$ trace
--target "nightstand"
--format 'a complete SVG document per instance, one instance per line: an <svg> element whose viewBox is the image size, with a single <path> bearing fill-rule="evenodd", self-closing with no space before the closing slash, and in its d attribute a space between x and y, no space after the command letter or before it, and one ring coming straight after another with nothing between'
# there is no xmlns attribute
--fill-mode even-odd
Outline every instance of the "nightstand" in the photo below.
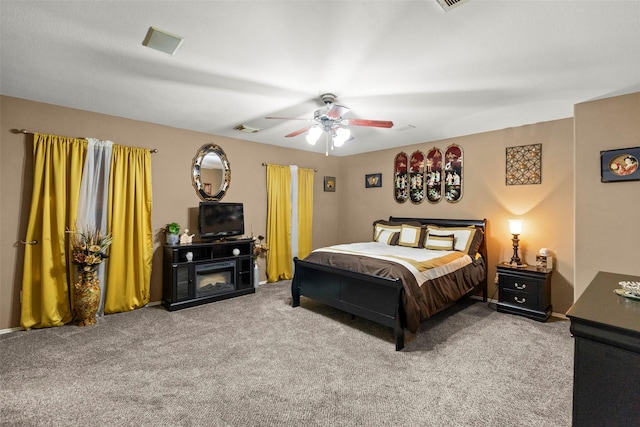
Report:
<svg viewBox="0 0 640 427"><path fill-rule="evenodd" d="M552 312L551 297L551 270L538 270L535 266L521 267L512 267L508 265L502 264L497 266L499 294L499 300L496 311L520 315L539 321L544 322L550 317Z"/></svg>

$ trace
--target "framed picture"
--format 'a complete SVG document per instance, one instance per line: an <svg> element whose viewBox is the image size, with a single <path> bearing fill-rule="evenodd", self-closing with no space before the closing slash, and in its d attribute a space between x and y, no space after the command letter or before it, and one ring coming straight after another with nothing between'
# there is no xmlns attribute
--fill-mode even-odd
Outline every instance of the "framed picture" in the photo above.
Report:
<svg viewBox="0 0 640 427"><path fill-rule="evenodd" d="M640 180L639 162L640 160L640 147L632 147L632 148L609 150L600 152L601 174L601 182L608 182L627 181Z"/></svg>
<svg viewBox="0 0 640 427"><path fill-rule="evenodd" d="M205 183L203 184L204 190L204 192L208 194L212 194L212 184L210 183Z"/></svg>
<svg viewBox="0 0 640 427"><path fill-rule="evenodd" d="M336 181L335 177L328 176L324 176L324 191L327 192L335 192Z"/></svg>
<svg viewBox="0 0 640 427"><path fill-rule="evenodd" d="M382 183L382 174L380 173L377 173L373 174L369 174L365 175L365 187L368 188L377 187L381 187Z"/></svg>

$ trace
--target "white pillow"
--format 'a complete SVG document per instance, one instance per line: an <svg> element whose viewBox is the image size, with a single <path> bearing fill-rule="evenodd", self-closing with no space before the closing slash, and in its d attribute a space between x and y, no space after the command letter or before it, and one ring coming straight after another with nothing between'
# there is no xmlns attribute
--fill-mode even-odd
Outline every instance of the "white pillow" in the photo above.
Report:
<svg viewBox="0 0 640 427"><path fill-rule="evenodd" d="M420 245L421 227L419 227L403 224L400 231L400 236L398 244L401 246L412 247L419 247Z"/></svg>
<svg viewBox="0 0 640 427"><path fill-rule="evenodd" d="M394 237L398 232L399 231L388 229L381 229L379 233L377 235L375 239L376 242L385 243L388 245L392 245L392 240Z"/></svg>
<svg viewBox="0 0 640 427"><path fill-rule="evenodd" d="M452 234L440 236L438 235L432 234L428 235L425 246L426 249L435 250L445 250L450 251L454 250L454 235Z"/></svg>

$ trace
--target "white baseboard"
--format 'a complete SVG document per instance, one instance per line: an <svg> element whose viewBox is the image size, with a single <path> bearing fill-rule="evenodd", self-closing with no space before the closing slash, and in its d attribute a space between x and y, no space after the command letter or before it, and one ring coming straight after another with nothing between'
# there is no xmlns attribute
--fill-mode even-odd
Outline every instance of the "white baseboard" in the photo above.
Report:
<svg viewBox="0 0 640 427"><path fill-rule="evenodd" d="M0 331L0 335L24 330L24 328L20 327L13 327L15 328L1 329Z"/></svg>

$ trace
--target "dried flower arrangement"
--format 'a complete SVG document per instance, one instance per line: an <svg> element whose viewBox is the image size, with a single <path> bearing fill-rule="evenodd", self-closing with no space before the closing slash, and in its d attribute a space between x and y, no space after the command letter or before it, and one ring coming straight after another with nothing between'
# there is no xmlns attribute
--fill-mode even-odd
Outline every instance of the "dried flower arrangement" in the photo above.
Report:
<svg viewBox="0 0 640 427"><path fill-rule="evenodd" d="M95 271L104 259L109 256L105 253L112 242L112 236L109 234L105 234L100 230L87 229L81 232L75 231L66 231L72 234L71 241L72 247L73 263L76 264L79 272L88 272Z"/></svg>
<svg viewBox="0 0 640 427"><path fill-rule="evenodd" d="M265 254L269 249L267 245L262 243L262 241L266 238L263 236L259 235L257 238L258 242L254 246L253 254L254 262L259 257Z"/></svg>

